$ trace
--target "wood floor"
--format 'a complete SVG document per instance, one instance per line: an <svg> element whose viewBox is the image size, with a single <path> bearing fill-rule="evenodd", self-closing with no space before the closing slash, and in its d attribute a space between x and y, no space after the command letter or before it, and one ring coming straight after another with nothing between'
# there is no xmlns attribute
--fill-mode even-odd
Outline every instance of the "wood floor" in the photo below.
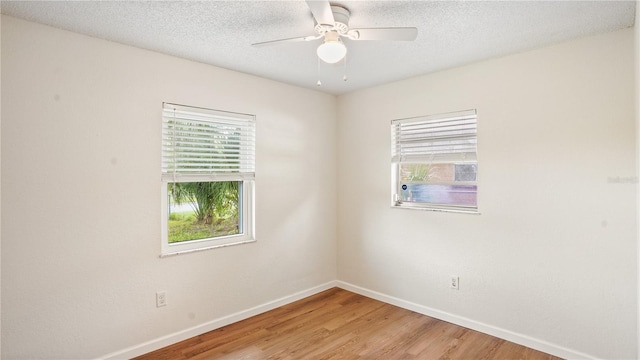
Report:
<svg viewBox="0 0 640 360"><path fill-rule="evenodd" d="M135 360L158 359L310 359L316 360L327 359L527 359L559 359L553 356L490 336L343 290L337 287L259 315L215 330L139 357Z"/></svg>

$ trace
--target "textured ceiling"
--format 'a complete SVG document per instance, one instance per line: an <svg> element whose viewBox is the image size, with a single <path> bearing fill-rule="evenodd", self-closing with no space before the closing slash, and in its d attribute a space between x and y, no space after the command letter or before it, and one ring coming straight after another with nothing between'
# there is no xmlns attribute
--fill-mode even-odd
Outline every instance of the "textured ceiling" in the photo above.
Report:
<svg viewBox="0 0 640 360"><path fill-rule="evenodd" d="M539 47L578 37L630 27L634 24L635 2L593 1L496 1L331 1L351 10L350 27L418 27L418 36L415 42L359 41L344 40L348 50L346 70L348 81L343 81L344 64L319 64L314 51L321 41L291 43L262 47L251 47L252 43L313 34L314 20L305 2L299 1L49 1L1 1L1 12L5 14L141 48L148 49L334 94L339 94L485 59ZM315 86L318 79L322 80L322 87Z"/></svg>

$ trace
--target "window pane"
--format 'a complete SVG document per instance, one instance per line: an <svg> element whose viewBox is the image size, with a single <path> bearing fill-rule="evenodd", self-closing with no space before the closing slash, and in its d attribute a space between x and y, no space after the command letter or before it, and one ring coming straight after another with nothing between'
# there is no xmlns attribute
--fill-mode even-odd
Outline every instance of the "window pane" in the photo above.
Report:
<svg viewBox="0 0 640 360"><path fill-rule="evenodd" d="M242 191L242 181L219 181L217 182L184 182L168 183L167 187L168 201L168 242L172 243L193 240L206 239L243 233L239 222L241 217L240 208L240 195Z"/></svg>
<svg viewBox="0 0 640 360"><path fill-rule="evenodd" d="M420 209L477 213L477 112L473 109L459 112L391 120L391 165L392 185L391 206L412 209Z"/></svg>
<svg viewBox="0 0 640 360"><path fill-rule="evenodd" d="M403 163L401 166L401 181L426 182L454 182L454 164L450 163L420 164L409 164Z"/></svg>
<svg viewBox="0 0 640 360"><path fill-rule="evenodd" d="M471 181L475 182L476 180L477 168L477 164L455 164L455 181Z"/></svg>
<svg viewBox="0 0 640 360"><path fill-rule="evenodd" d="M401 185L401 191L402 201L411 202L422 202L434 204L472 206L477 206L477 185L451 185L416 183L409 183Z"/></svg>
<svg viewBox="0 0 640 360"><path fill-rule="evenodd" d="M433 183L454 182L476 182L477 167L477 163L463 163L459 164L449 163L419 164L410 164L404 163L400 165L400 180L407 182L428 182Z"/></svg>

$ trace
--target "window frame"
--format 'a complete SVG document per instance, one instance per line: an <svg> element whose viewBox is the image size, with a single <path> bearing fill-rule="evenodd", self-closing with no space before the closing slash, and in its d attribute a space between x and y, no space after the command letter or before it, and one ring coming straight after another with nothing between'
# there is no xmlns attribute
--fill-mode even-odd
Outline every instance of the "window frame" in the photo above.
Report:
<svg viewBox="0 0 640 360"><path fill-rule="evenodd" d="M391 120L391 207L395 208L475 214L479 214L478 205L478 190L477 125L477 113L475 109L463 111ZM454 181L431 182L432 185L438 185L453 186L457 185L464 186L475 185L475 205L449 204L421 201L405 201L401 197L403 183L401 175L401 168L403 164L439 164L453 164ZM469 149L461 150L440 151L436 152L422 151L417 155L403 149L403 142L399 138L406 133L401 130L403 124L431 125L440 122L454 121L459 118L473 120L474 131L472 137L473 141L462 146ZM466 164L476 164L476 181L455 181L455 165ZM430 138L429 131L423 131L424 138ZM459 138L467 137L471 134L469 132ZM433 160L437 157L448 160ZM454 135L454 141L460 140ZM473 146L467 145L473 142ZM424 160L430 157L431 160ZM460 142L455 144L460 146ZM427 141L435 141L431 139Z"/></svg>
<svg viewBox="0 0 640 360"><path fill-rule="evenodd" d="M241 166L244 170L222 172L217 171L186 173L167 170L165 160L165 131L163 130L162 160L163 166L161 173L161 252L160 257L169 256L211 249L255 242L255 169L255 115L244 114L169 103L163 103L162 127L166 126L166 112L171 109L185 109L213 114L220 114L226 117L246 119L251 129L253 152L250 157L248 170ZM241 191L239 191L239 227L241 231L237 234L219 236L211 238L191 240L169 243L168 236L169 197L168 186L173 183L196 182L221 182L223 181L236 181L240 182Z"/></svg>

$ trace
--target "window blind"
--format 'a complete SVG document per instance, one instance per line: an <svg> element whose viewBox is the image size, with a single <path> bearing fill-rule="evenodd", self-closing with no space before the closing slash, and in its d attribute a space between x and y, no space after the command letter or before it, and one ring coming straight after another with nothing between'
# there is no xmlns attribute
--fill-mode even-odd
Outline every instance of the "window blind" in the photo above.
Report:
<svg viewBox="0 0 640 360"><path fill-rule="evenodd" d="M475 110L470 110L446 114L395 120L391 121L392 143L392 163L409 162L425 162L430 163L476 161L477 129L477 115Z"/></svg>
<svg viewBox="0 0 640 360"><path fill-rule="evenodd" d="M165 180L181 181L180 179L198 180L199 178L227 180L238 179L253 179L255 175L255 116L242 114L164 103L163 107L162 158L162 175Z"/></svg>

